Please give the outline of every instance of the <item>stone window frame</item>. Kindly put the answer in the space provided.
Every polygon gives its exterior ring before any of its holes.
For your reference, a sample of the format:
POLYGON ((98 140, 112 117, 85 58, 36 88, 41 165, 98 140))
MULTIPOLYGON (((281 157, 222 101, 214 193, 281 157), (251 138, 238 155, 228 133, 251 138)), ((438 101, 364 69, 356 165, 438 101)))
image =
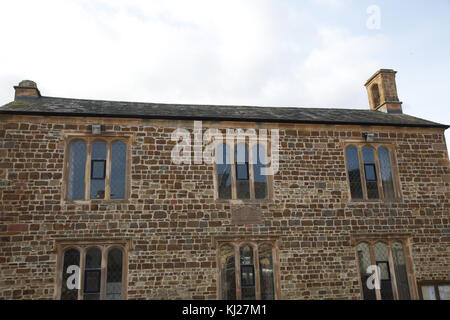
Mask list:
MULTIPOLYGON (((385 235, 377 234, 366 234, 364 235, 356 235, 352 236, 351 244, 354 249, 358 280, 359 287, 361 291, 361 300, 364 300, 363 289, 363 284, 361 281, 361 277, 358 253, 358 245, 362 243, 366 243, 369 245, 371 260, 372 264, 375 260, 374 245, 379 242, 384 243, 387 247, 388 250, 390 279, 394 298, 394 300, 398 300, 398 295, 397 284, 392 253, 391 249, 391 245, 395 243, 401 243, 403 247, 406 264, 409 288, 411 300, 417 300, 419 296, 418 297, 417 281, 416 283, 414 268, 411 249, 411 234, 383 234, 385 235)), ((381 301, 381 293, 379 289, 376 289, 376 299, 381 301)))
POLYGON ((281 300, 281 289, 279 256, 280 238, 279 236, 260 236, 256 237, 228 236, 214 238, 214 246, 216 250, 216 258, 217 272, 216 276, 217 286, 217 294, 218 300, 222 300, 222 283, 221 279, 222 271, 222 267, 220 261, 220 250, 221 246, 228 244, 234 247, 236 287, 236 300, 242 300, 240 272, 240 247, 245 244, 251 245, 253 249, 253 256, 254 262, 255 282, 255 290, 256 300, 261 300, 259 261, 259 256, 258 247, 265 244, 272 246, 273 280, 274 278, 274 300, 281 300))
POLYGON ((104 300, 106 284, 106 279, 108 254, 111 249, 118 248, 122 250, 123 257, 122 264, 122 300, 127 300, 127 294, 128 262, 128 256, 131 246, 131 240, 118 240, 114 239, 108 240, 104 239, 100 240, 92 239, 94 240, 71 240, 57 241, 56 246, 55 244, 57 257, 56 269, 57 275, 56 275, 54 300, 60 300, 61 298, 62 275, 64 263, 64 254, 66 250, 75 249, 80 253, 80 280, 77 300, 83 300, 85 269, 85 257, 88 250, 92 248, 98 248, 102 251, 101 270, 100 300, 104 300))
POLYGON ((214 190, 214 199, 218 202, 222 202, 236 204, 259 203, 270 202, 274 200, 273 175, 267 175, 267 196, 263 199, 255 199, 254 180, 253 157, 252 148, 257 145, 262 145, 266 150, 266 155, 269 159, 271 156, 271 142, 270 137, 267 137, 267 141, 248 141, 248 138, 241 142, 238 138, 234 137, 231 144, 229 140, 225 140, 215 145, 214 157, 217 159, 216 151, 218 147, 224 144, 230 149, 231 173, 231 185, 232 199, 223 199, 219 198, 219 186, 217 170, 218 170, 216 161, 214 161, 214 172, 213 176, 214 190), (250 190, 250 199, 237 199, 236 172, 236 168, 234 148, 240 144, 245 144, 248 151, 248 159, 249 163, 248 166, 250 190))
POLYGON ((450 286, 450 280, 421 280, 423 281, 418 281, 417 284, 419 295, 420 300, 424 300, 423 297, 422 287, 425 286, 434 286, 434 288, 436 296, 436 300, 441 300, 438 287, 441 285, 450 286))
POLYGON ((395 147, 393 143, 379 142, 375 142, 371 143, 358 141, 348 141, 343 143, 345 168, 346 174, 346 179, 348 195, 348 199, 352 202, 391 202, 400 201, 402 198, 401 187, 395 147), (347 156, 347 147, 356 147, 358 154, 358 159, 363 197, 362 199, 356 199, 352 198, 350 185, 347 156), (367 185, 364 168, 364 161, 362 151, 364 147, 370 147, 374 153, 376 173, 377 175, 377 182, 379 198, 377 199, 368 199, 367 185), (378 155, 378 150, 382 147, 387 149, 389 153, 389 157, 395 197, 392 199, 385 198, 383 188, 381 176, 380 165, 378 155))
POLYGON ((126 203, 130 200, 131 182, 131 148, 135 138, 134 134, 110 133, 101 134, 71 133, 65 132, 63 138, 65 143, 64 156, 64 168, 61 203, 87 204, 94 202, 112 201, 120 203, 126 203), (83 140, 86 144, 86 158, 85 181, 84 199, 76 200, 69 200, 67 197, 70 167, 70 154, 72 142, 77 140, 83 140), (110 190, 111 186, 110 182, 111 168, 111 154, 112 142, 120 141, 126 144, 127 152, 125 182, 125 199, 110 199, 110 190), (94 141, 104 141, 106 144, 106 160, 105 195, 105 199, 90 199, 91 163, 91 146, 94 141))

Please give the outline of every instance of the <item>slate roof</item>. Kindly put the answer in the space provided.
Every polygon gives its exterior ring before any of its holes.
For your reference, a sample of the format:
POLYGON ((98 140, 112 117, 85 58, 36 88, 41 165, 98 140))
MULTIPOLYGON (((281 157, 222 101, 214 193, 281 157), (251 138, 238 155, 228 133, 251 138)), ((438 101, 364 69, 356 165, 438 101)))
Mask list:
POLYGON ((133 118, 166 119, 208 120, 219 121, 242 121, 300 123, 333 124, 383 125, 394 126, 450 128, 449 126, 421 119, 403 114, 388 114, 376 111, 353 109, 338 109, 291 107, 265 107, 243 106, 215 105, 171 104, 109 101, 60 98, 42 96, 36 99, 23 99, 17 100, 0 107, 0 114, 52 115, 69 116, 80 116, 133 118))

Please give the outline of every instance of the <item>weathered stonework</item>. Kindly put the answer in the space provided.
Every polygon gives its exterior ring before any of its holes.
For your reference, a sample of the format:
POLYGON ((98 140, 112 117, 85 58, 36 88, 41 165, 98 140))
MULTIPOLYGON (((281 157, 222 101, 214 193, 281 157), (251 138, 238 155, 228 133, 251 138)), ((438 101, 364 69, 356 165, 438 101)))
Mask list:
POLYGON ((409 239, 415 280, 450 280, 450 170, 443 129, 384 126, 286 124, 241 122, 203 122, 203 128, 278 128, 280 135, 280 168, 273 180, 273 200, 251 203, 261 214, 261 223, 235 224, 232 220, 232 204, 214 199, 214 166, 206 164, 176 165, 171 160, 172 142, 169 135, 177 128, 192 128, 193 121, 76 117, 0 115, 0 297, 7 299, 54 299, 57 274, 56 242, 66 239, 129 239, 127 299, 216 299, 218 295, 215 237, 228 235, 241 236, 278 236, 281 299, 361 299, 361 293, 354 237, 363 234, 377 235, 402 234, 409 239), (94 200, 80 205, 63 201, 65 136, 70 133, 89 133, 91 124, 104 124, 106 132, 133 134, 135 138, 131 146, 130 200, 126 201, 110 201, 94 200), (361 132, 375 133, 375 141, 393 144, 402 198, 395 201, 350 201, 343 145, 350 141, 364 142, 361 132))

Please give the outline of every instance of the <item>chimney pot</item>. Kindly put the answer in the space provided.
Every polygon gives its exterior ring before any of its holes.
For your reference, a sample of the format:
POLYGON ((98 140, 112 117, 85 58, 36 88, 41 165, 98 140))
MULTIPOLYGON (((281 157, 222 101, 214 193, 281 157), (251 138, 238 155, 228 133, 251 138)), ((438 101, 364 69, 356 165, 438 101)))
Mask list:
POLYGON ((23 80, 16 86, 14 86, 15 92, 15 100, 20 99, 36 99, 40 97, 41 97, 41 95, 36 83, 34 81, 28 80, 23 80))

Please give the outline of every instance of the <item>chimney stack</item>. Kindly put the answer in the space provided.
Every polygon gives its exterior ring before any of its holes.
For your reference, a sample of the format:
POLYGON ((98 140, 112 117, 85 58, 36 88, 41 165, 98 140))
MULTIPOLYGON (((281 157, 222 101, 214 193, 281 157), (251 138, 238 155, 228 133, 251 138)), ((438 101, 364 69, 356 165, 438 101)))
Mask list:
POLYGON ((40 93, 35 82, 30 80, 24 80, 20 82, 18 86, 14 86, 15 92, 15 100, 22 99, 36 99, 40 97, 41 97, 40 93))
POLYGON ((402 114, 402 102, 398 99, 395 77, 395 75, 397 72, 391 69, 381 69, 375 73, 365 84, 368 94, 370 106, 370 110, 374 110, 383 112, 388 113, 393 113, 402 114))

